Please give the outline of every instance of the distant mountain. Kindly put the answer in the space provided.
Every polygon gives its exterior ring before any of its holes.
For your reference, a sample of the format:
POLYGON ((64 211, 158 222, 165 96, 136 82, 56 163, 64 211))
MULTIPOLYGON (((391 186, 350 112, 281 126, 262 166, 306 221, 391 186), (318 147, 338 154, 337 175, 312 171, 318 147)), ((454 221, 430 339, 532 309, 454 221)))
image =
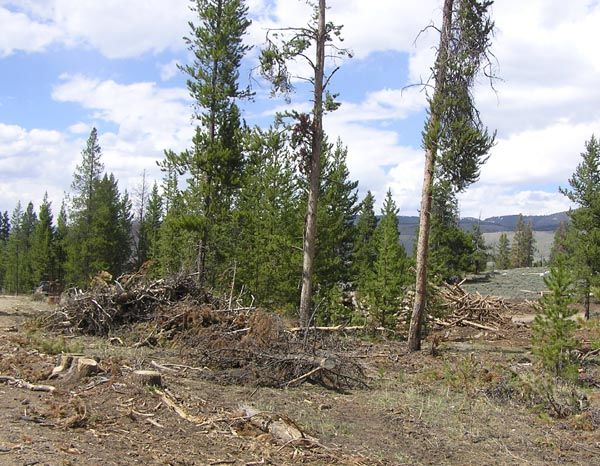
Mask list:
MULTIPOLYGON (((543 215, 523 216, 525 223, 531 223, 534 231, 555 231, 558 227, 560 223, 568 221, 568 212, 560 212, 548 215, 543 215)), ((519 215, 508 215, 510 216, 491 217, 486 219, 481 223, 490 228, 496 226, 501 229, 495 231, 513 231, 515 230, 519 215)), ((466 218, 461 221, 461 226, 464 221, 472 221, 477 222, 477 219, 466 218)))
MULTIPOLYGON (((537 215, 523 216, 525 222, 531 223, 533 228, 538 250, 536 256, 543 257, 548 257, 554 231, 556 230, 561 222, 568 221, 568 216, 566 211, 548 215, 537 215)), ((518 219, 519 215, 513 215, 492 217, 481 220, 473 217, 465 217, 460 220, 460 227, 466 231, 470 231, 474 225, 479 224, 482 231, 488 244, 493 244, 497 242, 498 233, 503 232, 514 232, 518 219)), ((418 225, 419 217, 415 216, 399 216, 399 228, 402 242, 407 252, 411 253, 413 250, 416 232, 418 225)), ((508 238, 512 238, 511 233, 508 238)))
MULTIPOLYGON (((513 215, 492 217, 481 220, 473 217, 465 217, 460 220, 460 225, 463 230, 470 231, 474 225, 479 224, 483 233, 490 233, 510 231, 515 230, 519 215, 513 215)), ((548 215, 537 215, 523 216, 525 223, 531 223, 534 231, 545 231, 552 232, 556 230, 561 222, 568 221, 568 216, 566 211, 548 215)), ((409 236, 414 236, 419 220, 418 216, 399 216, 400 232, 409 236)))

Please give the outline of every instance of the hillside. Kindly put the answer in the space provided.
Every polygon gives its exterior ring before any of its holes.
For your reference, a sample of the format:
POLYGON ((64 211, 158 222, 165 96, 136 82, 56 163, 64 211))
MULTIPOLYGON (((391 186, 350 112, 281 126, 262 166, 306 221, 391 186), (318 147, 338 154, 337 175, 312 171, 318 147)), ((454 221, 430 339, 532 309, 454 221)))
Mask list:
MULTIPOLYGON (((534 238, 536 242, 536 252, 535 256, 536 260, 548 258, 553 240, 554 233, 561 222, 568 221, 568 216, 567 212, 559 212, 555 214, 523 216, 525 222, 531 223, 534 233, 534 238)), ((509 238, 512 239, 519 215, 513 215, 490 217, 482 220, 471 217, 465 217, 460 220, 460 225, 463 230, 470 231, 474 225, 479 224, 484 236, 487 245, 492 247, 497 244, 499 236, 502 232, 506 232, 509 238)), ((413 250, 418 222, 418 216, 399 216, 401 240, 407 252, 411 253, 413 250)))

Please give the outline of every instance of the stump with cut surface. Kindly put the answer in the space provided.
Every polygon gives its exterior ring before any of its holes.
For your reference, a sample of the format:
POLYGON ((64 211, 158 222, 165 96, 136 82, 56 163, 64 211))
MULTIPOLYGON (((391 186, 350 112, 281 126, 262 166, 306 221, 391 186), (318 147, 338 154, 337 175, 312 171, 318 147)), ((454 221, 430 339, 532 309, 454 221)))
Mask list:
POLYGON ((146 370, 137 370, 132 373, 134 378, 139 384, 149 386, 162 387, 162 378, 160 373, 156 371, 146 370))

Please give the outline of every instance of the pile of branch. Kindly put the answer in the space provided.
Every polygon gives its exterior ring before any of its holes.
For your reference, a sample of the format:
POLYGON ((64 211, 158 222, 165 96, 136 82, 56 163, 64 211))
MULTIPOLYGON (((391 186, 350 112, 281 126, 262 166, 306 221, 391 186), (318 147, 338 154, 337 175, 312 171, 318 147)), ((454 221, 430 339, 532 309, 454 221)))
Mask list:
POLYGON ((152 319, 156 310, 160 308, 170 306, 184 299, 199 303, 208 303, 214 300, 207 292, 200 288, 192 276, 186 275, 177 275, 167 279, 151 280, 142 272, 122 276, 112 282, 110 275, 105 272, 95 277, 90 290, 83 292, 77 288, 69 290, 62 306, 56 311, 47 317, 45 324, 48 328, 56 330, 60 329, 89 335, 106 336, 113 330, 128 323, 138 322, 152 319))
POLYGON ((468 293, 459 284, 453 285, 444 284, 443 286, 437 289, 438 295, 441 300, 441 305, 444 311, 445 319, 433 318, 435 323, 444 327, 450 327, 458 325, 467 326, 490 331, 498 331, 511 320, 507 315, 511 310, 511 304, 499 297, 491 296, 483 296, 478 293, 468 293))
MULTIPOLYGON (((209 368, 200 375, 222 383, 245 384, 286 388, 309 382, 340 391, 356 387, 366 387, 366 379, 362 367, 351 358, 344 356, 333 344, 325 351, 322 336, 289 331, 279 316, 250 307, 236 306, 232 298, 219 300, 200 288, 193 276, 180 275, 166 279, 151 280, 140 273, 121 277, 114 281, 108 274, 101 274, 94 279, 92 288, 86 292, 75 290, 64 305, 46 318, 46 328, 103 337, 131 329, 130 336, 143 329, 144 333, 133 346, 156 346, 168 341, 185 349, 194 366, 209 368)), ((116 341, 124 342, 119 338, 112 338, 116 341)))

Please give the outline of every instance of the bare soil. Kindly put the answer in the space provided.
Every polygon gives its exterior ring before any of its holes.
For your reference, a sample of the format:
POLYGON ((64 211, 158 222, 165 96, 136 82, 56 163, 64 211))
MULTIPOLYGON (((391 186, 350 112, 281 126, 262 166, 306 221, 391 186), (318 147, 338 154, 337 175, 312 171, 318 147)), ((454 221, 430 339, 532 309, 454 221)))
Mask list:
MULTIPOLYGON (((430 337, 421 353, 407 355, 404 342, 387 341, 379 337, 360 338, 340 335, 341 347, 366 369, 369 389, 353 389, 343 393, 308 384, 286 389, 228 385, 211 376, 212 368, 197 365, 193 349, 169 344, 163 347, 133 347, 137 337, 127 334, 113 335, 121 340, 96 337, 69 337, 43 332, 35 322, 27 321, 50 306, 24 298, 0 297, 0 373, 33 383, 57 386, 53 393, 39 392, 0 383, 0 464, 15 465, 256 465, 260 464, 357 465, 473 465, 492 464, 503 465, 600 464, 600 390, 593 385, 600 377, 597 359, 589 358, 581 373, 591 382, 588 388, 579 389, 585 397, 585 410, 558 418, 514 393, 514 389, 505 382, 511 374, 526 373, 535 365, 529 346, 529 327, 515 324, 497 333, 468 328, 436 333, 437 338, 430 337), (318 441, 279 445, 271 436, 250 425, 238 410, 242 402, 294 424, 318 441), (76 353, 97 359, 104 372, 82 380, 48 380, 60 352, 76 353), (154 368, 152 361, 171 370, 162 370, 164 391, 142 386, 132 378, 132 370, 154 368), (165 401, 167 396, 181 409, 179 413, 165 401), (436 356, 429 353, 433 344, 436 356)), ((598 325, 581 333, 586 342, 598 337, 598 325)))

